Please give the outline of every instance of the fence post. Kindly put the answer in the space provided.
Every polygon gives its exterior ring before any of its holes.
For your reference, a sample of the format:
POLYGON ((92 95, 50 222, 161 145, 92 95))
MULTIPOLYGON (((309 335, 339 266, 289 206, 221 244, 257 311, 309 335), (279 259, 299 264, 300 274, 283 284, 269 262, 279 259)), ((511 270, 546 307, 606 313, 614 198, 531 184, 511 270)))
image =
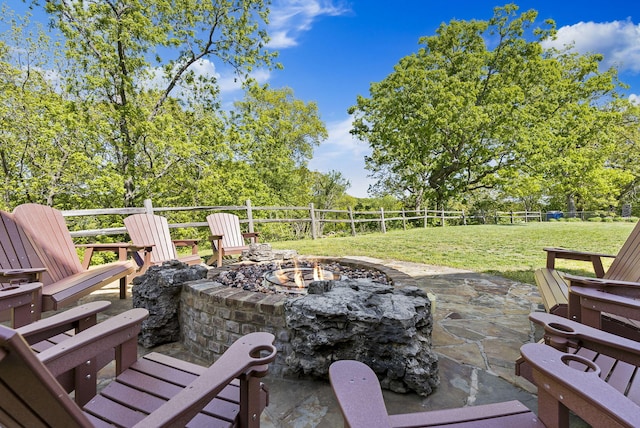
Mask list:
POLYGON ((428 209, 429 208, 425 207, 424 212, 424 223, 423 227, 426 228, 427 228, 428 222, 428 209))
POLYGON ((145 199, 144 202, 144 208, 147 214, 154 214, 154 211, 151 199, 145 199))
POLYGON ((403 229, 404 230, 406 231, 406 222, 405 211, 403 207, 402 212, 403 229))
POLYGON ((248 229, 249 233, 254 233, 254 225, 252 213, 252 208, 250 199, 246 199, 246 208, 248 223, 248 229))
POLYGON ((381 222, 381 227, 382 233, 386 233, 386 227, 384 213, 384 208, 382 207, 380 208, 381 222))
POLYGON ((445 212, 443 207, 441 210, 441 226, 444 227, 445 225, 445 212))
POLYGON ((512 209, 510 212, 510 224, 514 224, 514 215, 512 209))
POLYGON ((311 235, 313 240, 317 239, 316 230, 316 225, 315 212, 314 205, 315 204, 311 203, 309 204, 310 210, 311 228, 311 235))
POLYGON ((356 231, 354 218, 353 211, 352 207, 348 207, 348 212, 350 221, 351 229, 352 236, 356 236, 356 231))
POLYGON ((467 225, 466 218, 464 210, 462 210, 462 217, 463 225, 467 226, 465 225, 467 225))

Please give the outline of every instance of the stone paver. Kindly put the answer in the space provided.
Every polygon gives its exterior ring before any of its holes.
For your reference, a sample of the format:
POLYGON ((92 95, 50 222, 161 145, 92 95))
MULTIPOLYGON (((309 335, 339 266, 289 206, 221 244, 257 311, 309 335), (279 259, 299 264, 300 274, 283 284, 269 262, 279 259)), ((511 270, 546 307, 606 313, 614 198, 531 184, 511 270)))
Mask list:
MULTIPOLYGON (((367 257, 351 257, 395 268, 415 278, 421 288, 435 296, 434 326, 432 338, 434 349, 438 353, 441 383, 435 392, 426 398, 412 394, 399 394, 383 391, 389 413, 399 413, 448 408, 518 399, 535 411, 537 407, 534 386, 514 375, 514 364, 522 344, 535 340, 537 335, 527 317, 531 311, 540 310, 541 301, 535 286, 513 282, 503 278, 456 269, 390 260, 380 260, 367 257)), ((340 413, 327 380, 279 379, 268 376, 264 380, 270 390, 270 404, 262 415, 262 426, 306 428, 343 426, 340 413)), ((117 298, 117 287, 92 294, 87 300, 109 299, 114 303, 109 313, 116 313, 131 307, 131 300, 122 301, 117 298)), ((158 346, 153 350, 200 363, 178 343, 158 346)), ((139 352, 149 352, 144 347, 139 352)))

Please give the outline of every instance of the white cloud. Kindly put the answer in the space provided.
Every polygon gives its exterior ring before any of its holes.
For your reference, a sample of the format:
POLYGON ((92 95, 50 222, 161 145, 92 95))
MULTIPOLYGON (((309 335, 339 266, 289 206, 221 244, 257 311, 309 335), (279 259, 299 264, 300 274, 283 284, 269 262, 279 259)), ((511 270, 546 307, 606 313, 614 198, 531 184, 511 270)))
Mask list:
POLYGON ((629 99, 630 102, 635 105, 640 105, 640 96, 636 94, 631 94, 628 99, 629 99))
MULTIPOLYGON (((243 80, 236 75, 232 73, 226 73, 218 76, 218 83, 219 83, 221 92, 225 93, 231 92, 238 91, 242 89, 243 80)), ((255 80, 261 84, 268 82, 271 76, 271 72, 266 69, 258 69, 250 73, 249 77, 255 80)))
POLYGON ((600 53, 604 57, 602 65, 605 69, 614 66, 620 71, 630 71, 634 73, 640 72, 640 26, 628 20, 602 23, 590 22, 580 22, 574 25, 561 27, 558 31, 556 40, 543 43, 544 47, 555 47, 560 48, 566 45, 573 44, 576 51, 580 53, 600 53))
POLYGON ((280 0, 273 3, 271 8, 269 30, 271 39, 267 47, 274 49, 282 49, 291 47, 297 45, 297 39, 302 33, 311 29, 314 21, 321 16, 338 16, 350 11, 345 7, 333 4, 332 0, 280 0))
POLYGON ((288 32, 285 30, 280 31, 275 31, 272 33, 270 33, 270 40, 268 46, 271 48, 283 49, 295 46, 297 45, 297 41, 293 38, 289 36, 288 32))
MULTIPOLYGON (((202 59, 192 64, 190 68, 194 73, 196 78, 199 76, 216 77, 221 93, 229 93, 241 90, 243 81, 231 70, 227 72, 219 72, 214 63, 207 59, 202 59)), ((153 88, 165 88, 168 82, 164 76, 162 68, 157 67, 150 69, 150 77, 147 86, 153 88)), ((265 83, 270 79, 271 75, 270 71, 266 69, 259 69, 250 73, 250 77, 261 83, 265 83)), ((184 96, 186 89, 179 85, 174 90, 173 96, 180 98, 184 96)))

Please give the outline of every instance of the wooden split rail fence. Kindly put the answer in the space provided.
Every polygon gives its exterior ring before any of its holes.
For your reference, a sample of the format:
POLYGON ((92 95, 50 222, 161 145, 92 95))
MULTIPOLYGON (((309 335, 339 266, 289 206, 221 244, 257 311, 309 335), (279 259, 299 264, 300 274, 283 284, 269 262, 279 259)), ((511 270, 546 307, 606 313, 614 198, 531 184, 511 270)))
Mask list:
MULTIPOLYGON (((162 207, 154 207, 151 200, 145 200, 143 208, 120 208, 68 210, 62 212, 65 217, 70 218, 105 216, 125 216, 142 213, 165 215, 171 212, 203 212, 207 214, 192 217, 204 217, 210 213, 220 211, 238 213, 241 223, 247 224, 248 232, 254 232, 257 224, 275 223, 308 224, 312 240, 322 235, 325 224, 348 224, 353 237, 357 234, 357 224, 372 223, 377 226, 382 233, 386 233, 388 224, 406 229, 409 222, 417 223, 426 228, 429 224, 445 226, 448 222, 465 225, 471 220, 484 224, 489 216, 481 215, 469 216, 463 211, 425 210, 408 210, 386 211, 382 208, 372 211, 332 210, 316 209, 312 203, 308 207, 284 206, 252 206, 249 199, 245 205, 231 206, 162 207), (301 217, 282 218, 264 217, 264 213, 279 211, 287 213, 297 212, 301 217), (260 216, 253 216, 257 212, 261 212, 260 216)), ((126 233, 124 226, 107 228, 78 230, 71 231, 73 237, 86 237, 102 235, 121 235, 126 233)), ((495 213, 493 218, 497 222, 508 215, 510 222, 518 221, 541 220, 543 215, 539 212, 512 212, 508 213, 495 213)), ((209 226, 206 221, 195 221, 184 223, 171 223, 170 228, 204 228, 209 226)))

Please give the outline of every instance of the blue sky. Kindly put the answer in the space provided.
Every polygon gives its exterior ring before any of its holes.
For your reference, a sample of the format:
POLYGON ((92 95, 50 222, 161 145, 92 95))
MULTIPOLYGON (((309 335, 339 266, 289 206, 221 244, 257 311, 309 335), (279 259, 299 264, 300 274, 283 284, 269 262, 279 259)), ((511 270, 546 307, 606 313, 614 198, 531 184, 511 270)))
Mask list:
MULTIPOLYGON (((452 20, 489 19, 493 14, 493 8, 508 3, 482 0, 406 0, 390 1, 374 0, 340 1, 305 0, 295 1, 275 0, 272 6, 272 45, 280 51, 279 59, 285 70, 273 72, 262 78, 273 87, 291 87, 297 99, 316 102, 330 137, 316 149, 309 168, 323 172, 338 170, 352 183, 348 193, 358 197, 367 197, 367 188, 371 182, 364 167, 364 156, 369 152, 367 143, 353 140, 349 134, 351 122, 346 109, 355 104, 357 95, 369 96, 369 84, 385 78, 401 58, 417 51, 419 37, 433 35, 440 24, 452 20)), ((631 86, 626 92, 631 96, 640 95, 640 2, 625 0, 591 1, 591 0, 515 1, 522 11, 533 9, 538 10, 540 23, 549 18, 555 20, 559 31, 559 40, 567 43, 574 40, 577 50, 584 51, 603 53, 605 66, 617 64, 621 80, 631 86)))
MULTIPOLYGON (((329 132, 329 138, 316 149, 309 168, 323 172, 338 170, 352 183, 347 193, 357 197, 366 197, 370 180, 364 167, 364 158, 369 152, 368 145, 350 137, 351 121, 346 109, 355 104, 357 95, 369 96, 369 85, 385 78, 401 58, 417 51, 419 37, 434 35, 439 25, 453 20, 488 19, 493 15, 493 8, 508 2, 476 0, 272 0, 269 33, 272 39, 270 47, 280 52, 278 60, 285 70, 257 70, 254 77, 274 88, 290 87, 298 99, 317 103, 321 117, 329 132)), ((598 52, 604 55, 604 67, 617 66, 621 80, 631 87, 625 92, 632 98, 640 97, 640 3, 633 0, 540 0, 514 1, 522 10, 537 9, 540 23, 549 18, 556 21, 560 44, 573 42, 580 52, 598 52)), ((244 95, 233 76, 212 62, 203 61, 198 72, 218 74, 223 100, 227 106, 244 95)), ((24 10, 24 3, 15 0, 7 2, 15 10, 24 10)), ((35 20, 48 18, 36 12, 35 20)))

